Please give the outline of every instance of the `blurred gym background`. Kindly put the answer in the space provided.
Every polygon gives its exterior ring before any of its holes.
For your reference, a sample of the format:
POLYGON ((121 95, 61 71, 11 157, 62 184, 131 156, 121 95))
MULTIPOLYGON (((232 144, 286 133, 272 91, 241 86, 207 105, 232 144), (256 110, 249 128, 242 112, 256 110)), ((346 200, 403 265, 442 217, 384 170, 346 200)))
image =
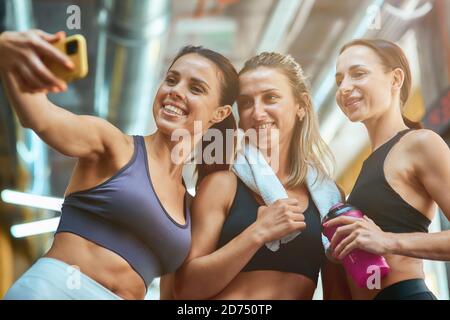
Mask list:
MULTIPOLYGON (((0 30, 24 30, 38 28, 53 33, 61 30, 69 34, 82 34, 87 38, 89 55, 89 77, 70 85, 67 92, 49 97, 57 104, 79 114, 89 114, 104 117, 129 134, 149 134, 155 129, 151 111, 153 95, 171 60, 182 46, 187 44, 202 45, 220 52, 230 58, 238 69, 248 57, 263 51, 276 51, 290 54, 301 63, 311 81, 315 108, 319 116, 322 134, 331 147, 337 161, 336 179, 347 193, 351 190, 363 161, 370 152, 367 134, 361 124, 352 124, 345 118, 334 101, 335 86, 334 82, 335 62, 340 45, 354 38, 381 38, 397 42, 406 52, 412 67, 414 82, 413 94, 406 108, 406 115, 413 120, 422 120, 428 128, 435 129, 450 145, 450 0, 140 0, 0 0, 0 30)), ((50 150, 32 131, 20 127, 5 99, 4 92, 0 92, 0 295, 2 297, 13 281, 50 247, 57 224, 61 200, 75 161, 50 150)), ((439 299, 449 299, 450 263, 425 261, 426 282, 439 299)), ((447 219, 440 212, 431 227, 430 232, 450 229, 447 219)), ((159 298, 157 278, 149 291, 147 299, 159 298)), ((321 288, 316 291, 315 299, 321 299, 321 288)))

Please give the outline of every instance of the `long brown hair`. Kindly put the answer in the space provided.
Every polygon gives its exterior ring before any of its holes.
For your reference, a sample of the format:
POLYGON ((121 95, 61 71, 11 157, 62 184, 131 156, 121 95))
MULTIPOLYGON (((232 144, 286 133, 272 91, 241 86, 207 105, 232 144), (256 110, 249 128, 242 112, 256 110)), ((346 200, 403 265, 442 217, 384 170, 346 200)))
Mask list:
MULTIPOLYGON (((399 46, 392 42, 380 39, 356 39, 346 44, 341 48, 340 53, 341 54, 347 49, 353 46, 364 46, 373 50, 381 60, 386 70, 390 71, 399 68, 404 72, 404 81, 401 89, 400 100, 402 109, 405 106, 410 96, 412 85, 412 75, 408 60, 403 50, 399 46)), ((415 122, 409 119, 402 114, 402 117, 405 125, 412 129, 420 129, 424 126, 419 122, 415 122)))
POLYGON ((313 108, 311 95, 308 82, 300 65, 294 60, 292 56, 273 52, 265 52, 253 57, 246 62, 243 68, 238 74, 241 75, 248 71, 261 67, 273 68, 282 72, 288 79, 292 89, 294 98, 305 110, 306 114, 303 120, 296 122, 289 149, 289 175, 287 181, 287 187, 297 187, 305 182, 309 164, 318 171, 320 178, 330 177, 332 173, 332 166, 334 163, 334 158, 330 150, 327 145, 320 136, 318 121, 313 108))
MULTIPOLYGON (((184 46, 179 52, 172 62, 169 68, 181 57, 187 54, 195 53, 211 61, 217 66, 221 73, 221 88, 219 106, 233 105, 237 97, 239 88, 239 81, 237 71, 228 59, 219 53, 201 46, 184 46)), ((196 172, 198 175, 197 186, 205 176, 214 172, 222 170, 229 170, 233 156, 234 148, 227 148, 226 143, 226 131, 231 129, 233 132, 237 129, 235 119, 232 113, 222 121, 211 126, 208 130, 217 129, 224 139, 223 150, 222 154, 223 158, 219 159, 219 163, 207 164, 203 158, 205 149, 214 141, 208 142, 200 141, 201 145, 201 154, 196 156, 196 161, 199 161, 196 167, 196 172)))

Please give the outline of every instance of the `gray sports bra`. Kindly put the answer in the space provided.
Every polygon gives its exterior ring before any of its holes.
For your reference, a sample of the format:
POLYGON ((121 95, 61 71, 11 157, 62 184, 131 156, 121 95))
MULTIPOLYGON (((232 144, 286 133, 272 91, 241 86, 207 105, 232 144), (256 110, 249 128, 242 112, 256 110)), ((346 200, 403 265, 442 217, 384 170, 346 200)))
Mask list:
POLYGON ((134 153, 132 159, 118 172, 108 180, 90 189, 70 194, 64 199, 60 223, 56 232, 68 232, 76 234, 112 251, 118 254, 126 260, 143 279, 147 287, 154 278, 174 271, 182 264, 188 253, 191 244, 190 215, 186 201, 187 193, 184 199, 185 225, 180 225, 171 218, 162 205, 155 192, 149 172, 147 154, 143 136, 133 136, 134 142, 134 153))

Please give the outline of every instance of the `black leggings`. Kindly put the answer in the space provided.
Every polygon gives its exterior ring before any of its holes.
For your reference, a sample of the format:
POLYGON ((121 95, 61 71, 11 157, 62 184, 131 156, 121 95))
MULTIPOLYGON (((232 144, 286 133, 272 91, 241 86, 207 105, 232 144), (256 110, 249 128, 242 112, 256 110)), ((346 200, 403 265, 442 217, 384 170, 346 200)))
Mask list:
POLYGON ((378 293, 374 299, 375 300, 437 300, 433 293, 428 289, 423 279, 412 279, 399 282, 385 288, 378 293))

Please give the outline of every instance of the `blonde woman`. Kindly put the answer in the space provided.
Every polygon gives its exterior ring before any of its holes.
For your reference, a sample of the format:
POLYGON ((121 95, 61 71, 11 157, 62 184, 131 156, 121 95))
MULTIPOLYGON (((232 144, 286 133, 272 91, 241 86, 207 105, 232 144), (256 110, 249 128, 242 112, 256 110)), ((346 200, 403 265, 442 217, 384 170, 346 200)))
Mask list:
POLYGON ((269 206, 264 206, 261 197, 254 193, 232 171, 220 171, 207 176, 198 187, 197 194, 192 206, 192 247, 186 260, 175 276, 174 296, 178 299, 312 299, 317 283, 319 272, 323 270, 324 298, 338 298, 340 283, 331 283, 332 273, 341 272, 336 266, 327 263, 321 239, 321 222, 318 210, 312 200, 305 181, 308 165, 312 166, 324 177, 329 177, 328 170, 323 160, 330 157, 328 149, 320 137, 310 95, 302 69, 291 57, 276 53, 263 53, 248 60, 240 73, 240 92, 238 100, 238 109, 240 117, 240 128, 245 131, 254 130, 258 133, 257 147, 269 155, 274 147, 279 149, 278 169, 273 166, 274 171, 286 190, 289 198, 280 200, 269 206), (273 253, 264 244, 297 231, 302 233, 273 253), (273 130, 278 131, 279 143, 271 140, 273 130))

